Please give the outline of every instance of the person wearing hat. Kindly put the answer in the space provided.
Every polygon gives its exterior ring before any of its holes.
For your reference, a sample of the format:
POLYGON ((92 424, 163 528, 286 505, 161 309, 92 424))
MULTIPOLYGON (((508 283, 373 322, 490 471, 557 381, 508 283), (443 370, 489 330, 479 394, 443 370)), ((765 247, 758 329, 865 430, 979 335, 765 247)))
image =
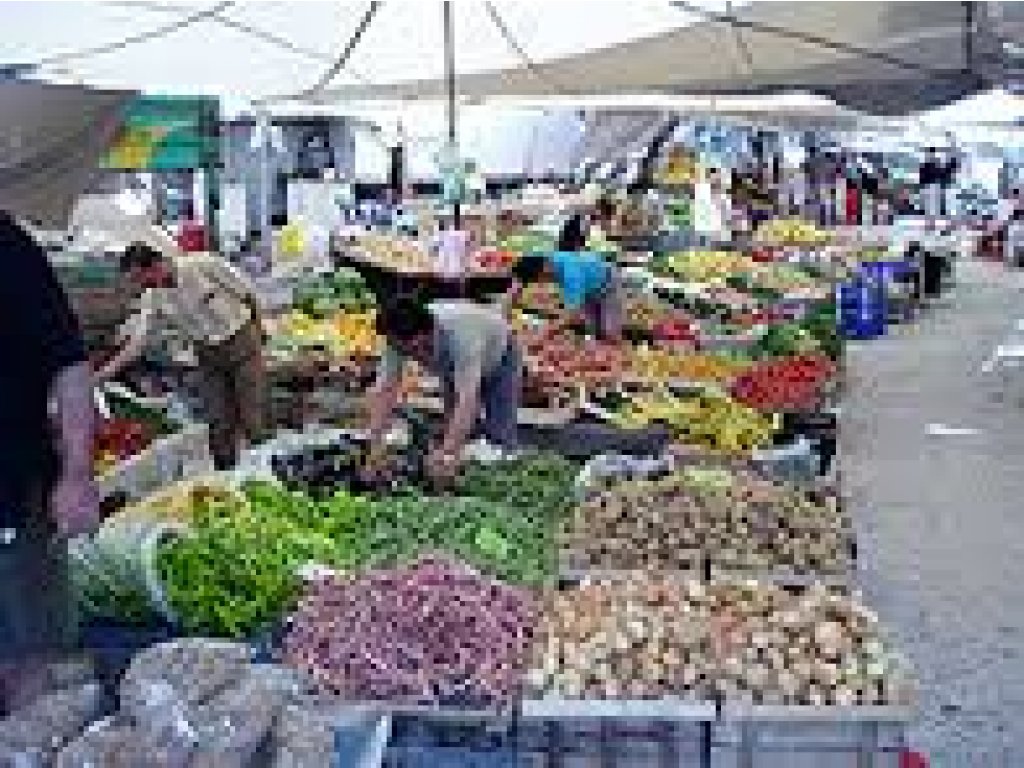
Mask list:
POLYGON ((209 423, 211 448, 218 470, 234 467, 241 447, 260 438, 264 423, 266 376, 263 355, 263 331, 259 308, 248 281, 218 255, 196 253, 169 257, 145 243, 134 243, 126 249, 121 261, 121 271, 141 294, 138 312, 126 323, 124 344, 96 375, 101 382, 116 377, 126 366, 139 359, 148 345, 162 334, 177 334, 193 348, 198 362, 201 394, 209 423))
POLYGON ((616 342, 622 339, 624 294, 618 269, 607 262, 601 254, 586 250, 586 237, 581 217, 575 215, 562 227, 556 252, 548 254, 528 254, 523 256, 512 269, 513 280, 506 294, 506 303, 510 304, 519 298, 525 285, 541 281, 554 281, 558 286, 567 315, 559 327, 563 327, 583 321, 591 332, 603 340, 616 342))
POLYGON ((480 419, 485 440, 507 451, 514 451, 518 446, 517 419, 522 393, 523 367, 522 355, 508 324, 498 309, 468 301, 435 302, 427 304, 415 296, 397 296, 386 301, 377 318, 377 332, 388 341, 376 380, 367 397, 370 449, 366 470, 371 474, 375 473, 383 456, 384 436, 400 399, 402 373, 405 362, 412 360, 441 380, 444 404, 444 424, 440 439, 427 458, 426 467, 429 476, 436 481, 449 481, 459 469, 463 450, 480 419))

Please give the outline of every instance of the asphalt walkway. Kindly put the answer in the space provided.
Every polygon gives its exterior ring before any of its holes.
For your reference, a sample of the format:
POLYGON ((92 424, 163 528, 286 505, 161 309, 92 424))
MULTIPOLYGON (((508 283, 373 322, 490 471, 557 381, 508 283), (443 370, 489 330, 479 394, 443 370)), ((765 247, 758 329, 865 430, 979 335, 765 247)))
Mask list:
POLYGON ((876 608, 915 668, 920 684, 920 721, 912 732, 912 746, 929 754, 933 768, 1023 767, 1024 758, 1024 367, 1010 376, 984 375, 980 368, 989 352, 1024 314, 1024 275, 981 263, 959 264, 958 284, 946 305, 930 309, 917 323, 898 329, 886 338, 852 345, 848 359, 849 394, 844 405, 841 438, 843 483, 859 533, 860 580, 866 602, 876 608), (956 434, 931 434, 930 425, 966 430, 956 434))

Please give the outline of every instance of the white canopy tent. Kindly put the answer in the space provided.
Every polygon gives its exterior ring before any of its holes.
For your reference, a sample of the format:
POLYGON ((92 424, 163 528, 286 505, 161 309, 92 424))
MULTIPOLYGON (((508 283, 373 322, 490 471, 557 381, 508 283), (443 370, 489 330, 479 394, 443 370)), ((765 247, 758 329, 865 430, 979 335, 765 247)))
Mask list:
MULTIPOLYGON (((982 90, 1000 78, 1005 52, 998 35, 1019 36, 1023 12, 1012 3, 863 0, 856 2, 756 2, 631 0, 627 8, 611 0, 475 0, 455 3, 454 42, 460 92, 471 97, 618 95, 626 94, 735 95, 804 92, 830 97, 843 105, 870 114, 909 114, 982 90)), ((344 2, 66 2, 40 3, 16 0, 4 4, 4 35, 0 40, 0 62, 39 65, 38 75, 103 86, 182 94, 204 93, 243 103, 302 94, 339 56, 368 8, 367 0, 344 2)), ((370 99, 439 98, 445 94, 441 6, 436 0, 411 3, 384 1, 338 73, 304 101, 334 104, 370 99)))
MULTIPOLYGON (((496 175, 559 171, 595 153, 580 126, 602 111, 708 116, 721 122, 741 122, 792 130, 856 131, 867 119, 861 112, 908 113, 983 89, 1001 71, 1000 35, 1018 28, 1021 14, 1012 4, 935 2, 756 2, 632 0, 627 9, 612 0, 469 0, 455 3, 454 39, 461 106, 459 139, 464 153, 496 175)), ((258 101, 274 112, 318 110, 371 118, 388 132, 402 121, 410 141, 410 176, 434 177, 438 153, 446 138, 438 97, 444 95, 441 3, 384 2, 342 67, 333 67, 367 10, 367 2, 58 2, 44 4, 15 0, 4 5, 5 34, 0 40, 0 62, 33 64, 36 77, 155 92, 216 94, 230 113, 258 101), (301 99, 265 100, 267 96, 300 94, 330 68, 339 70, 324 88, 301 99)), ((387 166, 380 133, 361 143, 360 165, 381 171, 387 166)), ((620 156, 638 152, 647 136, 635 135, 614 144, 620 156)))
MULTIPOLYGON (((847 107, 872 114, 906 114, 931 108, 982 90, 1003 75, 1004 49, 988 3, 860 1, 856 2, 756 2, 734 13, 720 13, 694 3, 674 3, 704 21, 598 50, 458 77, 458 92, 469 97, 646 93, 677 94, 754 94, 804 92, 826 96, 847 107)), ((447 86, 443 78, 421 79, 328 88, 308 98, 323 103, 365 98, 412 99, 442 97, 447 86)), ((1014 22, 1003 16, 1001 24, 1014 22)))
MULTIPOLYGON (((228 109, 274 95, 297 93, 311 85, 339 55, 369 6, 369 0, 287 0, 220 2, 216 0, 134 0, 130 2, 64 0, 42 3, 32 0, 4 0, 2 12, 4 34, 0 38, 0 63, 42 63, 40 77, 70 80, 103 87, 133 88, 153 93, 217 95, 228 103, 228 109), (146 39, 119 47, 112 44, 145 35, 146 39)), ((689 24, 697 17, 672 6, 667 0, 629 0, 628 24, 622 24, 622 3, 615 0, 493 0, 493 5, 509 29, 534 58, 545 60, 613 45, 689 24)), ((441 6, 436 0, 386 0, 355 50, 350 63, 331 81, 331 85, 389 82, 412 76, 441 77, 444 72, 441 6)), ((520 62, 490 18, 482 0, 456 2, 455 46, 460 74, 513 66, 520 62)), ((724 0, 702 0, 701 5, 723 10, 724 0)))

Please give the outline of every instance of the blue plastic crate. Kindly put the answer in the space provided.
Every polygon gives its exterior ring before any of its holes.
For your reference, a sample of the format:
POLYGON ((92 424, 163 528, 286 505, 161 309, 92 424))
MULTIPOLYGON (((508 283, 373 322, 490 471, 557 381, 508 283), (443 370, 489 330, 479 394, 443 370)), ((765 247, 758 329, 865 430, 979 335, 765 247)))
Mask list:
POLYGON ((443 722, 426 718, 396 718, 392 722, 391 736, 383 768, 529 768, 552 764, 568 766, 603 765, 612 768, 651 768, 664 765, 698 765, 701 741, 700 723, 679 724, 632 719, 610 720, 587 718, 510 720, 506 718, 474 719, 469 721, 443 722))
POLYGON ((877 279, 858 278, 838 285, 836 299, 839 329, 842 336, 849 339, 867 339, 876 338, 885 334, 888 312, 886 291, 884 282, 877 279))
POLYGON ((424 747, 420 748, 402 750, 400 760, 392 763, 393 757, 384 765, 390 768, 459 768, 528 768, 529 764, 525 759, 521 759, 517 749, 480 751, 457 747, 424 747))
POLYGON ((879 280, 886 283, 902 279, 911 273, 912 267, 908 262, 900 260, 896 261, 883 261, 867 262, 861 265, 860 270, 861 275, 871 280, 879 280))
POLYGON ((516 724, 507 721, 471 719, 455 721, 435 720, 428 717, 395 717, 384 764, 385 768, 438 768, 442 766, 454 768, 517 768, 528 765, 520 750, 520 741, 524 736, 516 724))

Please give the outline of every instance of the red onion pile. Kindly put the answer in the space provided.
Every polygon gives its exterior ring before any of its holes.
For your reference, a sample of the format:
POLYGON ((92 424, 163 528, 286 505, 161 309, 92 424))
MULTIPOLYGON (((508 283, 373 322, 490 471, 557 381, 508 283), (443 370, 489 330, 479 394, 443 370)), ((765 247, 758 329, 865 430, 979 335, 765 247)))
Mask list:
POLYGON ((409 566, 391 570, 366 571, 356 575, 327 577, 313 584, 297 610, 284 648, 289 663, 306 671, 325 689, 351 700, 384 700, 406 704, 481 707, 497 706, 513 701, 520 692, 539 607, 531 593, 490 580, 463 564, 437 558, 424 558, 409 566))

